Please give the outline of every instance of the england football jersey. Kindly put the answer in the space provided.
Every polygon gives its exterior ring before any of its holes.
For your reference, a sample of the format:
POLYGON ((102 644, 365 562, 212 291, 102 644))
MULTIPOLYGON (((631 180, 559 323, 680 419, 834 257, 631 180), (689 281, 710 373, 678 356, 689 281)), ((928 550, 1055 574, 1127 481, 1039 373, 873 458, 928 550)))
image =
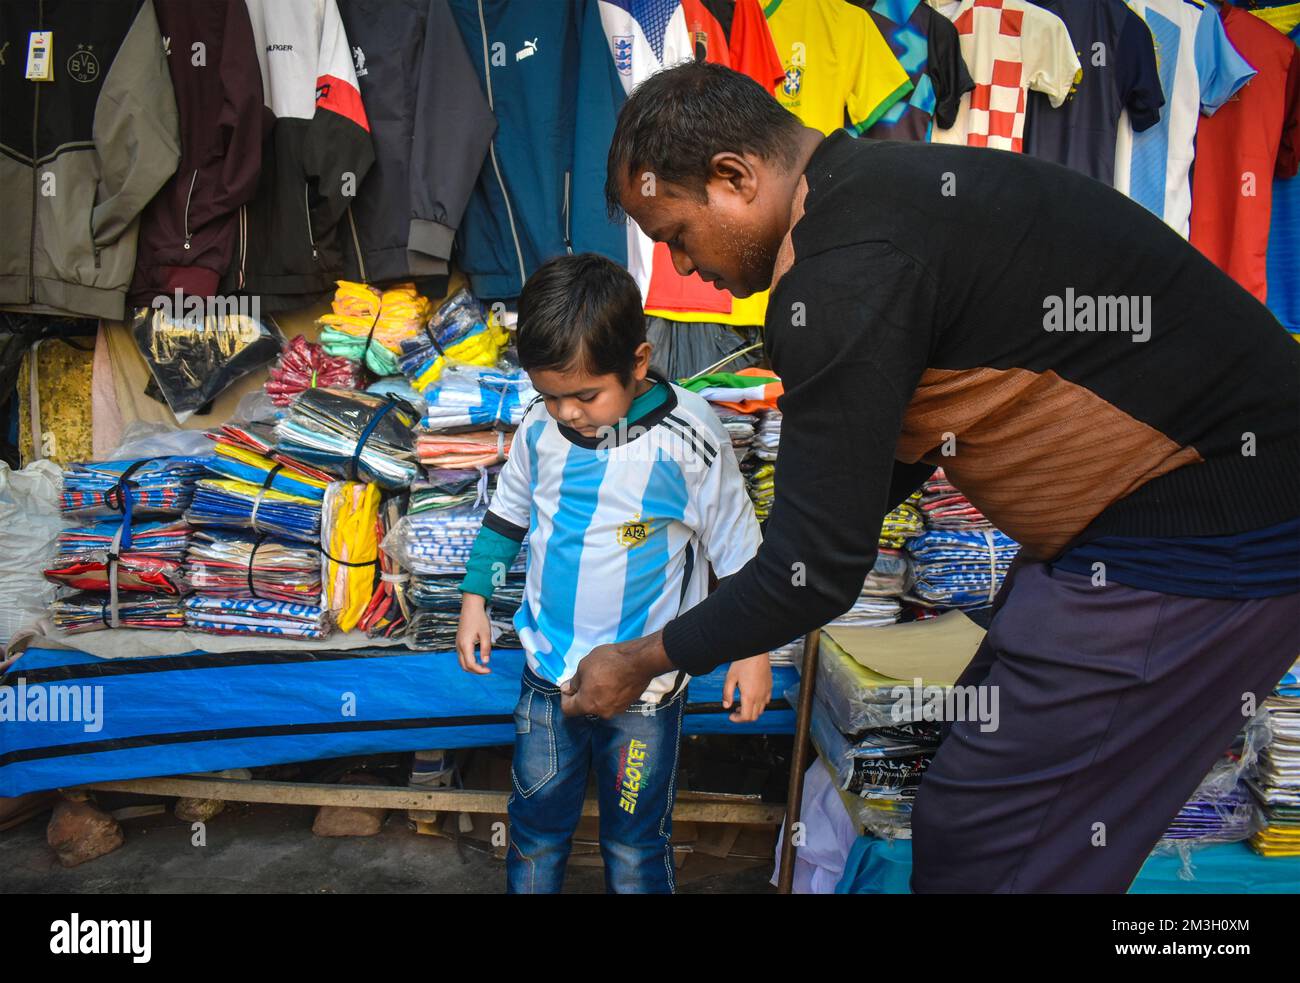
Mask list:
POLYGON ((1191 207, 1191 171, 1199 113, 1211 115, 1256 73, 1254 69, 1237 53, 1228 40, 1216 10, 1197 0, 1129 0, 1129 6, 1144 19, 1154 38, 1158 70, 1166 102, 1158 123, 1136 135, 1125 112, 1120 125, 1116 148, 1115 187, 1143 205, 1186 238, 1189 234, 1191 207))
MULTIPOLYGON (((632 426, 622 425, 611 434, 589 438, 556 422, 538 400, 523 417, 485 520, 485 526, 516 539, 526 535, 529 547, 524 598, 514 622, 531 670, 558 685, 571 677, 582 658, 599 645, 630 640, 652 633, 706 597, 709 565, 720 579, 735 573, 755 554, 761 536, 725 429, 705 399, 669 384, 665 402, 632 426)), ((651 704, 686 685, 687 675, 673 671, 655 678, 641 698, 651 704)))

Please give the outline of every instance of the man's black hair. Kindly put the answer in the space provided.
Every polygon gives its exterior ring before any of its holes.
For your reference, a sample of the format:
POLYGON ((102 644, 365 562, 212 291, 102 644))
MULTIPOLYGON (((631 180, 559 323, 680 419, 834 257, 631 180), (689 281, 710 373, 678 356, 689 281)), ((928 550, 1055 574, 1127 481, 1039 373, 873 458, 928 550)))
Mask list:
POLYGON ((704 189, 712 158, 720 152, 750 153, 792 167, 797 153, 796 137, 803 123, 751 78, 718 64, 689 62, 654 74, 635 88, 619 113, 608 157, 605 195, 610 217, 620 216, 619 188, 634 170, 653 174, 656 181, 683 185, 701 201, 707 200, 704 189))
POLYGON ((615 374, 625 386, 630 379, 637 347, 646 340, 646 327, 640 291, 633 277, 622 267, 606 257, 591 253, 556 257, 542 264, 526 281, 519 299, 517 345, 520 363, 525 370, 568 370, 578 367, 594 375, 615 374))

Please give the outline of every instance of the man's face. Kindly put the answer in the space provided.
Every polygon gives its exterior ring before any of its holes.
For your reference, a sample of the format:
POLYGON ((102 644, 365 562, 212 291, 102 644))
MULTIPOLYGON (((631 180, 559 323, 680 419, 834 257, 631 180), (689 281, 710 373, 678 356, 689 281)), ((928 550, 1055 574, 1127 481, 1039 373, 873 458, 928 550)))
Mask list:
POLYGON ((770 285, 776 253, 784 233, 769 197, 760 194, 757 183, 762 174, 752 170, 742 174, 724 170, 724 174, 711 177, 706 184, 707 202, 701 201, 689 188, 663 181, 644 181, 635 174, 622 185, 620 200, 625 211, 652 240, 667 244, 677 273, 686 276, 697 271, 703 280, 742 299, 770 285))

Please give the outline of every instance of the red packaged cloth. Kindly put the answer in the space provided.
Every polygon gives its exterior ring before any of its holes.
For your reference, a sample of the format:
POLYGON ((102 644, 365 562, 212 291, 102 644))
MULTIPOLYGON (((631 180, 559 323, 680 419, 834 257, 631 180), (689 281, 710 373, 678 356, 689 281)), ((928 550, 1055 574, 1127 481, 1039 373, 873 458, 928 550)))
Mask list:
POLYGON ((327 387, 356 390, 363 386, 362 370, 359 365, 344 358, 327 355, 321 345, 308 341, 304 336, 296 336, 286 346, 277 362, 268 372, 269 377, 264 387, 274 403, 279 406, 288 406, 297 395, 309 388, 327 387))

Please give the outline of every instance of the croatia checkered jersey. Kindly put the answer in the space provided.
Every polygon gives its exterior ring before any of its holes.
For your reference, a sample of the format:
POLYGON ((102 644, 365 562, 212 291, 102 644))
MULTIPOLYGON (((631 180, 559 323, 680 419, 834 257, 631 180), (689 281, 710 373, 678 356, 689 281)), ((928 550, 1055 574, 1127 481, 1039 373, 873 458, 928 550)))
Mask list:
MULTIPOLYGON (((736 573, 756 552, 761 534, 726 431, 707 401, 670 383, 665 402, 630 427, 623 423, 610 434, 589 438, 555 422, 539 400, 524 415, 483 524, 500 533, 529 543, 524 599, 514 622, 531 669, 558 685, 571 677, 582 658, 598 645, 633 639, 655 631, 706 597, 709 566, 720 579, 736 573)), ((688 680, 684 673, 669 672, 653 680, 641 699, 652 703, 680 690, 688 680)))

